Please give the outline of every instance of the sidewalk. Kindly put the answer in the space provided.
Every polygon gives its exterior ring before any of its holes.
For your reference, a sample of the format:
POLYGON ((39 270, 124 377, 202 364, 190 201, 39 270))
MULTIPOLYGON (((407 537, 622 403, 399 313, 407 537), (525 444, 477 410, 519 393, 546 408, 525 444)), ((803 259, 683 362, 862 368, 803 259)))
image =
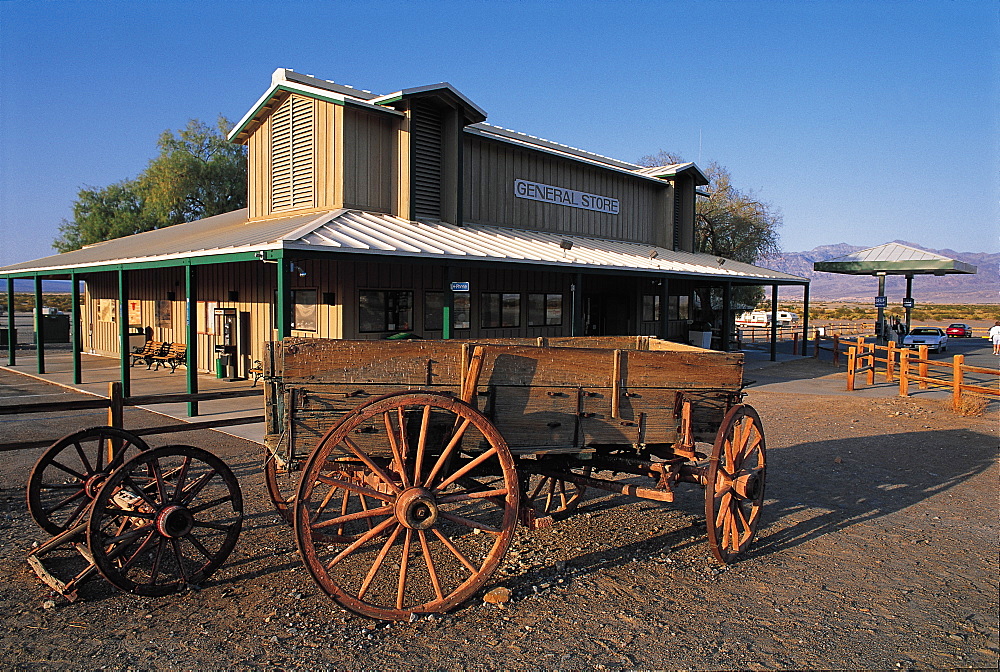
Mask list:
MULTIPOLYGON (((856 377, 856 389, 852 392, 847 391, 846 366, 833 367, 830 353, 823 351, 821 359, 790 354, 790 344, 786 344, 788 352, 782 354, 779 342, 779 351, 776 355, 777 361, 770 361, 770 349, 761 350, 745 349, 744 378, 748 391, 761 390, 789 394, 804 395, 849 396, 856 398, 886 398, 899 396, 899 383, 885 383, 884 372, 878 371, 874 385, 866 385, 864 374, 856 377)), ((920 389, 914 384, 909 391, 911 397, 949 400, 952 393, 946 389, 920 389)))
MULTIPOLYGON (((47 347, 45 353, 45 374, 38 375, 35 350, 18 350, 16 366, 1 365, 1 369, 25 375, 70 389, 105 398, 109 397, 109 383, 120 381, 120 361, 114 358, 85 354, 81 354, 81 377, 83 382, 77 385, 73 384, 71 350, 47 347)), ((198 417, 188 418, 187 403, 156 404, 139 408, 183 421, 218 420, 263 415, 263 387, 257 384, 262 396, 198 402, 198 417)), ((162 367, 158 370, 148 370, 143 363, 130 368, 131 392, 132 396, 145 395, 181 394, 187 391, 185 369, 181 366, 173 373, 162 367)), ((228 382, 206 374, 198 373, 198 392, 209 392, 251 388, 252 382, 248 380, 228 382)), ((223 427, 214 430, 263 444, 264 422, 223 427)))

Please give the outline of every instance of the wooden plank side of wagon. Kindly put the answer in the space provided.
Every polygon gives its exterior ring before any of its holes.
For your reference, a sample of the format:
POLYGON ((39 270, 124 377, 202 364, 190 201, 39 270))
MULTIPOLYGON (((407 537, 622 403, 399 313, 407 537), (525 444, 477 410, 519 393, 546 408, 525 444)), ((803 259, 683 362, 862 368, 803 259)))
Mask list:
POLYGON ((284 384, 295 384, 319 380, 326 383, 395 384, 402 387, 444 385, 459 385, 462 377, 462 347, 460 342, 440 341, 349 341, 318 339, 285 339, 278 346, 282 362, 281 379, 284 384))

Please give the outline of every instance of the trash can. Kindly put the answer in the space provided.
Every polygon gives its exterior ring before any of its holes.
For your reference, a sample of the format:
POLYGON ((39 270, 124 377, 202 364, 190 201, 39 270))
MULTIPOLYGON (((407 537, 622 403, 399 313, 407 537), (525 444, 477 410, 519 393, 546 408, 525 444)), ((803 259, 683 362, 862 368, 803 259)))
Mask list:
MULTIPOLYGON (((7 348, 8 346, 8 341, 9 333, 8 328, 4 327, 0 331, 0 347, 7 348)), ((17 333, 15 329, 14 334, 14 338, 13 340, 16 346, 17 340, 17 333)))
POLYGON ((711 322, 703 321, 695 321, 690 324, 688 333, 689 337, 689 344, 706 349, 710 349, 713 335, 711 322))
POLYGON ((216 358, 216 376, 219 380, 227 377, 228 369, 230 362, 230 355, 222 355, 216 358))

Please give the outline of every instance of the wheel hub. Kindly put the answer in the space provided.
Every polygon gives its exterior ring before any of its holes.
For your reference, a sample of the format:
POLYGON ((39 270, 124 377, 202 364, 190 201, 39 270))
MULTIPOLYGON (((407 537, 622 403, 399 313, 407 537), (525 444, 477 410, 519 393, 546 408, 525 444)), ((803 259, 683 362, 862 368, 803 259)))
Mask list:
POLYGON ((436 524, 439 514, 439 510, 433 495, 427 489, 414 487, 405 491, 398 497, 395 507, 396 516, 400 523, 408 528, 418 530, 427 530, 436 524))
POLYGON ((760 470, 755 470, 738 476, 733 483, 733 488, 738 495, 746 499, 755 500, 759 498, 762 493, 762 490, 764 481, 761 477, 760 470))
POLYGON ((168 538, 178 538, 187 534, 193 529, 195 520, 193 515, 185 507, 177 505, 172 505, 164 508, 156 515, 155 522, 156 528, 160 534, 168 538))
POLYGON ((90 476, 84 483, 84 490, 86 495, 91 499, 96 498, 98 490, 107 478, 107 473, 99 472, 90 476))

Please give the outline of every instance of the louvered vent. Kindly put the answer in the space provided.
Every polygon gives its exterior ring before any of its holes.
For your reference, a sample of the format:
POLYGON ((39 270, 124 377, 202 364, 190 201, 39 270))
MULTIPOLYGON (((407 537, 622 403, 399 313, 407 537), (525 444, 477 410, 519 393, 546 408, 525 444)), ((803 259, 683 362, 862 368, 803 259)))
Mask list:
POLYGON ((272 168, 271 191, 271 210, 275 211, 314 206, 314 108, 311 100, 293 96, 273 113, 271 120, 271 158, 272 168))
POLYGON ((424 104, 415 104, 413 109, 412 132, 413 169, 412 174, 412 205, 414 218, 431 218, 440 219, 441 214, 442 143, 443 121, 443 110, 424 104))
POLYGON ((681 202, 680 191, 675 184, 673 189, 674 195, 673 232, 673 250, 681 250, 681 202))

